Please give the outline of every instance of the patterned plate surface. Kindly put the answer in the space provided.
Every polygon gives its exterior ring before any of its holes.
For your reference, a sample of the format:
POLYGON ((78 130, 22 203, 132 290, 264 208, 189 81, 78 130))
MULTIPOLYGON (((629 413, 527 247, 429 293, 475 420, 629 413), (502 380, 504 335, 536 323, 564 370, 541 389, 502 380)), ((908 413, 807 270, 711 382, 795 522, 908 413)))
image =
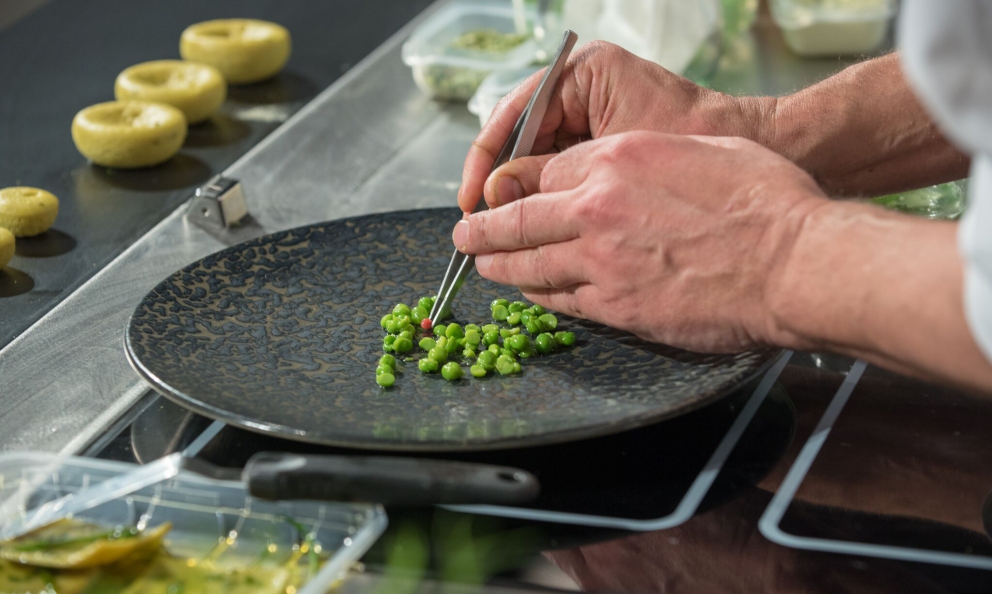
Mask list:
MULTIPOLYGON (((270 235, 218 252, 177 272, 153 289, 135 310, 126 332, 126 349, 132 365, 164 395, 202 414, 250 429, 310 442, 377 449, 456 450, 517 447, 591 437, 643 425, 693 409, 724 395, 759 372, 777 354, 769 350, 732 355, 702 355, 653 344, 597 324, 559 315, 559 328, 577 332, 577 346, 551 355, 523 360, 523 374, 446 382, 437 374, 423 375, 414 362, 398 362, 401 372, 393 389, 380 389, 373 379, 384 333, 378 321, 396 302, 411 302, 436 290, 450 258, 450 230, 461 215, 457 209, 430 209, 379 214, 313 225, 270 235)), ((486 281, 473 273, 462 287, 452 311, 460 323, 489 323, 489 303, 496 297, 519 298, 517 290, 486 281)))

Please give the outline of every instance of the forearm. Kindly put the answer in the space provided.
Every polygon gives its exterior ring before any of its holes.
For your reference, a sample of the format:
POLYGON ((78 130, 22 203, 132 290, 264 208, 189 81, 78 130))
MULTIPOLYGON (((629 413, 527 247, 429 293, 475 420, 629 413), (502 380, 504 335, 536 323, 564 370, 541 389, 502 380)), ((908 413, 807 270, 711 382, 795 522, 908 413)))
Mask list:
POLYGON ((886 194, 967 177, 969 159, 946 140, 915 96, 902 72, 897 53, 852 66, 824 81, 792 95, 764 103, 760 127, 755 132, 757 141, 788 158, 810 173, 827 193, 836 196, 868 196, 886 194))
POLYGON ((826 202, 807 216, 789 258, 774 279, 768 296, 777 342, 805 350, 828 350, 848 354, 896 371, 992 393, 992 366, 975 344, 964 315, 962 293, 963 264, 956 246, 956 223, 928 221, 890 212, 869 205, 826 202))

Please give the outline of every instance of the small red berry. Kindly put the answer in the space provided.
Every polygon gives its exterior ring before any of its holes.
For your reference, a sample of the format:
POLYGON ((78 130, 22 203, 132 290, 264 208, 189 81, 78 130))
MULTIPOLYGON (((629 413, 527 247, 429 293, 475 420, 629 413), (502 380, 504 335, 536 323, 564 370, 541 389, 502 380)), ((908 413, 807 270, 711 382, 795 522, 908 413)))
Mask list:
POLYGON ((432 323, 430 319, 426 318, 424 318, 420 324, 422 329, 426 330, 430 330, 432 327, 432 323))

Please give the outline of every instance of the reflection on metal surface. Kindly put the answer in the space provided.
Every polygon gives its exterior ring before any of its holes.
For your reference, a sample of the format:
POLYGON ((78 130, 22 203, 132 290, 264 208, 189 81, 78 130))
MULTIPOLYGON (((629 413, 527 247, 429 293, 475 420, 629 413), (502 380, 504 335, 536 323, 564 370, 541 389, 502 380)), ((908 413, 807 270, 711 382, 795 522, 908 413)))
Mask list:
POLYGON ((54 257, 67 253, 76 247, 77 242, 73 237, 59 230, 52 228, 41 234, 32 237, 18 238, 16 245, 16 255, 21 257, 38 258, 54 257))
MULTIPOLYGON (((867 367, 866 362, 858 361, 851 369, 822 418, 762 516, 759 525, 762 534, 771 541, 789 547, 810 550, 970 568, 992 570, 992 558, 982 555, 972 554, 970 549, 965 553, 926 549, 931 543, 921 543, 919 547, 882 544, 849 540, 854 535, 848 534, 840 538, 813 536, 796 534, 785 527, 783 521, 790 506, 796 503, 796 495, 821 451, 867 367)), ((929 533, 910 530, 910 534, 919 537, 929 537, 929 533)), ((948 525, 946 532, 963 532, 948 525)), ((896 535, 905 531, 893 530, 896 535)), ((920 464, 919 460, 914 460, 913 464, 920 464)))
POLYGON ((28 293, 34 288, 35 284, 34 280, 28 275, 22 271, 10 266, 0 269, 0 298, 14 297, 28 293))

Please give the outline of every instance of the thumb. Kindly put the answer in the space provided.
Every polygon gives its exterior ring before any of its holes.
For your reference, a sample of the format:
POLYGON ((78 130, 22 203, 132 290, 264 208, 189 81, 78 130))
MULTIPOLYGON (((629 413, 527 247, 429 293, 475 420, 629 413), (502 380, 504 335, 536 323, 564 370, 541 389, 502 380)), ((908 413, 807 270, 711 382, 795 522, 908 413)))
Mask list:
POLYGON ((484 197, 489 207, 494 208, 506 205, 521 198, 540 192, 540 182, 542 172, 547 163, 558 154, 554 153, 545 155, 533 156, 518 158, 503 165, 492 172, 486 181, 484 188, 484 197))

